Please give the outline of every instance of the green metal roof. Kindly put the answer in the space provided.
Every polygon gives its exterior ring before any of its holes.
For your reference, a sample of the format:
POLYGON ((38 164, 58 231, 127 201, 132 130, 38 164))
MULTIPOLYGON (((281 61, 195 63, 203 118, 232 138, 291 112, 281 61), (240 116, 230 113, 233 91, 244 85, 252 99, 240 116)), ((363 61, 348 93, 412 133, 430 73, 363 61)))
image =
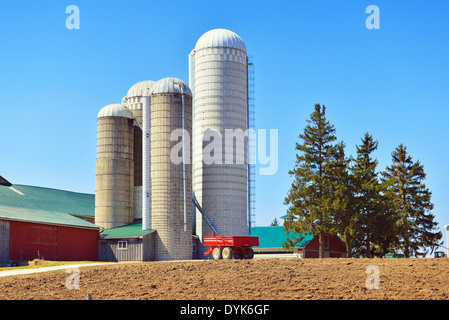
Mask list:
POLYGON ((95 215, 95 195, 91 194, 79 193, 62 190, 41 187, 20 185, 14 185, 10 187, 4 186, 0 186, 0 206, 5 206, 13 208, 28 208, 78 215, 94 217, 95 215))
POLYGON ((142 230, 142 219, 135 219, 134 222, 128 225, 110 229, 105 229, 100 232, 100 236, 105 239, 120 238, 129 238, 142 237, 155 231, 156 230, 142 230))
POLYGON ((66 225, 78 227, 99 228, 99 227, 89 222, 74 216, 95 216, 95 200, 94 195, 78 193, 68 191, 31 186, 17 185, 8 186, 4 185, 0 185, 0 218, 11 220, 23 221, 39 223, 66 225))
MULTIPOLYGON (((263 249, 274 248, 282 248, 282 244, 288 237, 292 239, 298 237, 298 234, 294 232, 290 232, 287 236, 283 226, 262 226, 260 227, 252 227, 250 236, 259 237, 259 245, 257 248, 263 249)), ((295 245, 295 247, 304 247, 307 243, 313 239, 314 235, 312 234, 303 234, 300 242, 295 245)))

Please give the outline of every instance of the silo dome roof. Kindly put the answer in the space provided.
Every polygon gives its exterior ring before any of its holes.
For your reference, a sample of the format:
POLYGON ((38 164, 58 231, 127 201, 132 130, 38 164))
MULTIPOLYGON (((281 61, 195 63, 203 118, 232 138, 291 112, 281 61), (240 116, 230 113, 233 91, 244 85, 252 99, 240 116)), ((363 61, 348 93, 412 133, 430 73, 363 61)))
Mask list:
POLYGON ((102 108, 99 112, 97 118, 104 117, 123 117, 127 118, 134 119, 134 117, 132 111, 126 107, 121 104, 120 104, 114 103, 116 104, 110 104, 102 108))
POLYGON ((152 94, 163 93, 181 93, 180 88, 181 85, 183 93, 187 95, 192 96, 192 93, 190 89, 186 84, 186 83, 179 79, 172 77, 169 77, 158 80, 153 86, 151 92, 152 94))
POLYGON ((195 50, 199 50, 204 48, 215 47, 223 47, 236 48, 242 50, 246 52, 246 48, 245 44, 240 36, 233 32, 229 30, 225 29, 214 29, 207 32, 200 37, 195 46, 195 50))
POLYGON ((135 97, 140 97, 144 95, 147 91, 147 90, 151 90, 152 87, 155 82, 156 81, 149 80, 145 80, 147 81, 142 81, 135 84, 129 89, 127 94, 126 98, 135 97))

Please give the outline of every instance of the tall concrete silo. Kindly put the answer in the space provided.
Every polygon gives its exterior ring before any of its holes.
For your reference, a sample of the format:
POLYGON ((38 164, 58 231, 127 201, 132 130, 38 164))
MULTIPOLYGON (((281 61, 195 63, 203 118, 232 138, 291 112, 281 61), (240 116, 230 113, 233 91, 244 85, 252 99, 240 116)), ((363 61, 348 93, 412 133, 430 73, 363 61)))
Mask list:
MULTIPOLYGON (((199 203, 219 234, 239 236, 247 234, 247 182, 246 137, 244 146, 240 148, 232 147, 232 155, 226 152, 226 129, 230 133, 247 132, 247 60, 246 47, 241 37, 231 31, 224 29, 214 29, 201 36, 189 56, 189 80, 194 99, 193 108, 193 191, 199 203), (232 156, 231 164, 225 159, 232 156), (221 151, 217 142, 221 138, 221 151), (216 147, 211 152, 211 142, 216 147), (243 157, 244 163, 240 161, 243 157)), ((212 230, 200 214, 196 214, 196 232, 198 236, 211 235, 212 230)))
POLYGON ((134 117, 131 111, 121 104, 111 104, 102 108, 99 112, 97 118, 97 148, 96 171, 95 204, 95 224, 107 229, 127 225, 133 221, 133 214, 134 166, 133 159, 134 131, 133 127, 134 117))
POLYGON ((192 113, 192 95, 188 86, 182 81, 171 76, 157 81, 153 86, 150 98, 151 110, 150 132, 151 148, 150 152, 151 160, 151 182, 152 186, 151 207, 151 228, 157 231, 155 243, 155 260, 180 260, 192 258, 192 217, 191 213, 192 197, 191 143, 192 113))
MULTIPOLYGON (((138 219, 142 218, 142 195, 143 177, 142 138, 142 127, 144 126, 143 113, 145 106, 145 100, 149 93, 155 81, 146 80, 134 84, 128 91, 126 96, 122 101, 132 112, 136 120, 140 124, 140 128, 136 123, 134 126, 134 217, 138 219)), ((149 183, 149 192, 151 192, 151 186, 149 183)))

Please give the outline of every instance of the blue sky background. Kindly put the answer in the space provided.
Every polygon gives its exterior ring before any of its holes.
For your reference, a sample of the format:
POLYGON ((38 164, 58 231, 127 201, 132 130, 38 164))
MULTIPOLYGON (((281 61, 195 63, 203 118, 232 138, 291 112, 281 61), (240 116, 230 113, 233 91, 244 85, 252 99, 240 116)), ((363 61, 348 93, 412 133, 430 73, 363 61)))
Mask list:
POLYGON ((246 43, 248 54, 254 56, 256 81, 256 127, 266 129, 279 129, 279 166, 277 174, 270 176, 257 176, 256 195, 256 225, 267 225, 287 212, 283 202, 292 181, 288 173, 295 161, 295 141, 304 128, 315 103, 326 104, 328 120, 336 126, 338 140, 345 140, 348 154, 355 155, 355 146, 367 131, 380 143, 375 155, 379 161, 379 170, 390 164, 391 153, 400 143, 404 143, 413 159, 421 161, 427 174, 426 184, 433 193, 434 212, 441 230, 449 221, 448 177, 447 162, 448 157, 449 83, 449 0, 418 1, 348 1, 321 0, 311 1, 135 1, 50 1, 0 1, 0 117, 1 123, 0 154, 0 174, 13 183, 42 186, 91 193, 95 191, 96 115, 103 105, 118 103, 134 83, 144 80, 156 80, 171 75, 188 82, 188 55, 201 35, 213 28, 227 28, 239 34, 246 43), (368 30, 365 26, 366 6, 376 4, 380 10, 380 30, 368 30), (66 7, 73 4, 80 8, 80 30, 66 30, 66 7))

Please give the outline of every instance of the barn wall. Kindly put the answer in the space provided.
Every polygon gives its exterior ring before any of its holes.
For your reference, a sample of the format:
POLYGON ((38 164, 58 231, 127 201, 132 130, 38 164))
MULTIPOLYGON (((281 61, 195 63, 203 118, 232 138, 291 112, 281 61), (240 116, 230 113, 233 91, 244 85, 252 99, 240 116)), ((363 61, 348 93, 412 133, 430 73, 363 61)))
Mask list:
POLYGON ((304 250, 304 257, 307 258, 319 258, 319 251, 317 250, 304 250))
POLYGON ((155 259, 155 242, 154 240, 155 236, 155 232, 154 232, 144 236, 143 241, 143 261, 154 261, 155 259))
POLYGON ((129 238, 125 239, 116 239, 100 240, 100 259, 103 261, 111 261, 115 262, 120 261, 142 261, 142 251, 143 243, 142 239, 134 238, 132 239, 129 238), (118 249, 118 241, 127 241, 127 249, 118 249))
POLYGON ((0 220, 0 266, 5 265, 6 263, 9 259, 9 245, 10 229, 10 225, 9 221, 0 220))
POLYGON ((81 260, 94 261, 98 260, 98 240, 99 234, 97 230, 74 228, 59 226, 58 229, 58 259, 64 261, 76 260, 81 261, 81 260))
POLYGON ((10 260, 32 260, 38 258, 49 260, 92 260, 94 261, 98 259, 98 230, 92 229, 85 229, 59 226, 47 225, 14 221, 10 221, 10 260))
POLYGON ((155 256, 155 252, 154 237, 155 233, 151 233, 141 238, 135 238, 113 239, 104 239, 100 240, 99 245, 99 259, 102 261, 110 261, 114 262, 123 261, 154 261, 155 256), (127 241, 127 249, 118 249, 118 241, 127 241))
MULTIPOLYGON (((343 257, 346 252, 346 248, 338 236, 334 235, 329 235, 324 237, 325 244, 324 255, 325 257, 329 257, 333 258, 338 257, 343 257)), ((319 237, 317 234, 305 247, 305 258, 319 258, 319 237)))
POLYGON ((102 261, 106 261, 117 262, 117 259, 109 243, 110 240, 101 239, 99 242, 99 254, 98 252, 99 260, 102 261))
POLYGON ((344 244, 338 236, 332 235, 330 237, 330 242, 329 251, 334 252, 346 252, 346 248, 344 244))
POLYGON ((44 225, 14 221, 10 221, 10 260, 32 260, 38 258, 44 258, 48 260, 57 260, 57 226, 44 225))

